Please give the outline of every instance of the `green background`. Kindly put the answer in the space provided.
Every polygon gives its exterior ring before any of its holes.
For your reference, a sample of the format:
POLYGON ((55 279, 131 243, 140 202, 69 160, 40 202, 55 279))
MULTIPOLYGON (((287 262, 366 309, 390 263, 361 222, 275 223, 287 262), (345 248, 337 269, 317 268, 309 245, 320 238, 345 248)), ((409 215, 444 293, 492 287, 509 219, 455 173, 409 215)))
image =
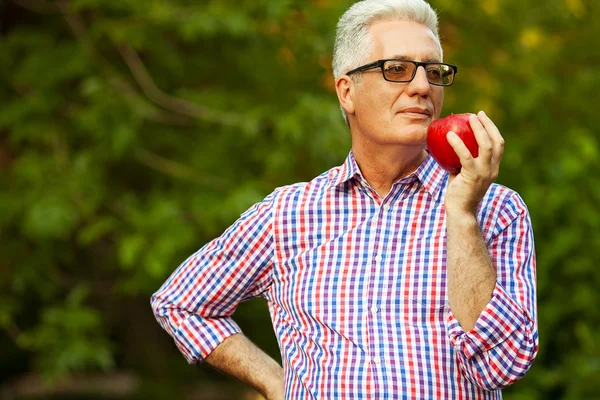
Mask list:
MULTIPOLYGON (((256 398, 245 387, 206 366, 188 366, 166 333, 154 321, 148 298, 183 259, 219 234, 248 207, 279 186, 307 180, 344 161, 350 142, 334 93, 330 66, 336 20, 352 1, 230 0, 209 1, 161 0, 3 0, 0 9, 0 397, 99 399, 112 393, 119 399, 205 399, 256 398)), ((599 104, 600 72, 600 0, 432 0, 439 14, 446 61, 459 65, 456 83, 446 90, 444 114, 485 110, 498 125, 507 142, 498 182, 517 190, 528 204, 533 220, 537 249, 540 352, 529 375, 505 391, 506 399, 590 399, 600 394, 600 270, 597 253, 600 246, 599 104)), ((256 300, 241 305, 234 316, 251 339, 280 359, 264 301, 256 300)))

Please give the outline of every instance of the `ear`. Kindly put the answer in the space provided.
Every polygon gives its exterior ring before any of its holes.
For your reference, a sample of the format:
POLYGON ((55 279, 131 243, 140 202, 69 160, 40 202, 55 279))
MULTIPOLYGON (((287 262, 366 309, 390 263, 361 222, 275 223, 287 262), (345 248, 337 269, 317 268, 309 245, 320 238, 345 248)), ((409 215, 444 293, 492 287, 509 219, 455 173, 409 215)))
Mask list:
POLYGON ((355 88, 355 83, 350 77, 346 75, 342 75, 336 80, 335 85, 337 96, 341 106, 346 112, 348 114, 354 114, 355 110, 353 100, 355 88))

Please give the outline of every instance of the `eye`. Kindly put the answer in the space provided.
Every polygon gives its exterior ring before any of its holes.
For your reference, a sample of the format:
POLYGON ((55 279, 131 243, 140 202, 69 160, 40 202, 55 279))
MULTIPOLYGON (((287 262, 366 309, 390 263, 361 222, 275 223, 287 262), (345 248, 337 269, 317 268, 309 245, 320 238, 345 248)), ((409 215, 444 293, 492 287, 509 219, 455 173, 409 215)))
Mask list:
POLYGON ((428 74, 432 77, 441 78, 443 74, 440 68, 435 68, 433 69, 428 70, 428 74))
POLYGON ((392 73, 395 74, 401 74, 405 72, 406 70, 406 66, 403 64, 397 63, 399 64, 394 64, 390 65, 386 68, 386 72, 392 73))
POLYGON ((441 83, 443 80, 445 75, 445 71, 442 65, 430 65, 427 69, 427 76, 429 81, 435 83, 441 83))

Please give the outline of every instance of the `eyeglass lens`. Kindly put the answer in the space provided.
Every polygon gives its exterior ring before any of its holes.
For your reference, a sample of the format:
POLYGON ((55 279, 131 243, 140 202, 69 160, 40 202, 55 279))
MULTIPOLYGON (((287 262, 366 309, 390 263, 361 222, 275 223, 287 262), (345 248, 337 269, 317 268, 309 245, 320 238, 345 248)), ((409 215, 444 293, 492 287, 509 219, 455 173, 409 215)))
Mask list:
MULTIPOLYGON (((384 75, 387 80, 399 82, 407 82, 412 80, 415 72, 416 65, 409 61, 400 61, 394 60, 385 62, 383 67, 384 75)), ((426 72, 427 78, 430 83, 441 85, 447 85, 452 84, 454 72, 451 66, 443 64, 431 64, 426 66, 426 72)))

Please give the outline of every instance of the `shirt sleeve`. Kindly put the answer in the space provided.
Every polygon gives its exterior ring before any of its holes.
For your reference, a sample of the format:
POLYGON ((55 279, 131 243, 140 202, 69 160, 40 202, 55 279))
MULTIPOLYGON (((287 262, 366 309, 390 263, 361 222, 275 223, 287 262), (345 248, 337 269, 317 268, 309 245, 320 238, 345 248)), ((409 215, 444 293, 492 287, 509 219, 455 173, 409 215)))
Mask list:
POLYGON ((201 362, 226 338, 241 331, 231 316, 240 302, 259 296, 266 292, 272 283, 272 262, 274 254, 272 231, 272 206, 276 191, 260 202, 256 204, 248 210, 218 238, 210 242, 182 263, 151 298, 151 305, 157 321, 173 338, 178 348, 190 364, 201 362))
POLYGON ((497 273, 497 281, 490 301, 481 313, 472 330, 465 332, 450 310, 447 325, 451 343, 454 348, 459 366, 468 379, 481 388, 488 390, 501 389, 513 383, 524 376, 532 364, 538 350, 538 338, 535 281, 536 277, 536 263, 533 236, 530 219, 526 206, 520 197, 515 194, 507 203, 499 215, 495 230, 495 236, 488 244, 491 259, 497 273))

